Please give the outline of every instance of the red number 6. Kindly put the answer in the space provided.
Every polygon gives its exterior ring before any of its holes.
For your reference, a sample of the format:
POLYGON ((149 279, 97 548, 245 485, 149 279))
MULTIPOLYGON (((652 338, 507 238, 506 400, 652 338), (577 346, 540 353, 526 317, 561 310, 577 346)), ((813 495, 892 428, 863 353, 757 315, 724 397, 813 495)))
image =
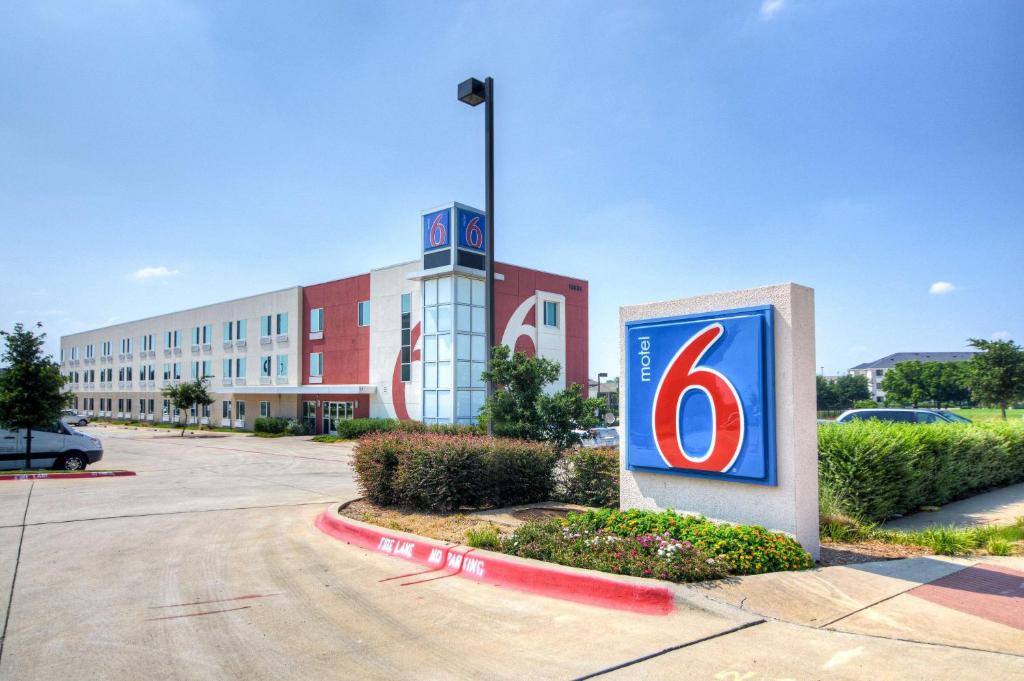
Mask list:
POLYGON ((658 451, 669 467, 712 472, 725 472, 733 465, 742 447, 745 427, 742 407, 736 389, 725 376, 713 369, 696 366, 704 355, 724 334, 722 324, 714 323, 704 328, 689 339, 670 362, 663 375, 656 390, 652 415, 652 426, 658 451), (710 446, 703 455, 694 455, 686 452, 683 446, 679 420, 683 397, 689 390, 700 390, 708 397, 711 407, 712 432, 710 446))

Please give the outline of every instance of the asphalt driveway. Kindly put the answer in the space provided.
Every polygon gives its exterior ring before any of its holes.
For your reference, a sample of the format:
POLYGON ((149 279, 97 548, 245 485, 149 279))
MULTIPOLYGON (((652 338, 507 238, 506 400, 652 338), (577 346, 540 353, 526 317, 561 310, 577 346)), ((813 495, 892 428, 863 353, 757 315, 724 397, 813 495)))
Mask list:
POLYGON ((136 470, 137 477, 0 482, 0 612, 6 620, 0 662, 1 679, 432 679, 436 678, 565 679, 608 674, 623 678, 1004 678, 1023 673, 1022 657, 872 636, 815 629, 753 612, 736 593, 701 595, 669 617, 602 610, 458 579, 406 580, 416 566, 351 547, 316 531, 312 521, 328 505, 358 496, 348 463, 352 448, 293 439, 265 440, 241 435, 180 439, 169 433, 93 427, 105 444, 103 467, 136 470))

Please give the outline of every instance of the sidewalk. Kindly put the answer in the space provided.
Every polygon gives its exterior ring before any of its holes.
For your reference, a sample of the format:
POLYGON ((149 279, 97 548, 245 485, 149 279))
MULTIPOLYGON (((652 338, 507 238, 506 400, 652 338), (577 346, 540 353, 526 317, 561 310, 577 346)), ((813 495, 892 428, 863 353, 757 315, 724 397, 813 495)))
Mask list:
POLYGON ((1018 517, 1024 517, 1024 482, 991 491, 948 504, 936 512, 921 512, 884 523, 884 529, 911 530, 918 530, 937 525, 964 527, 993 524, 1006 525, 1013 524, 1018 517))

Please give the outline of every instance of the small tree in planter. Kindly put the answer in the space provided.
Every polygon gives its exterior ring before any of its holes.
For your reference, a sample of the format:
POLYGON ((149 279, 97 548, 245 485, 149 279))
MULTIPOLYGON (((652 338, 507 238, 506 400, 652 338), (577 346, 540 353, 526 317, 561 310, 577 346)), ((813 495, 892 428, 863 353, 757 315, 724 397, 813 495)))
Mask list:
POLYGON ((554 361, 539 357, 529 357, 522 353, 512 353, 507 346, 497 346, 492 349, 491 369, 483 373, 483 379, 493 381, 497 386, 493 396, 484 406, 481 417, 493 421, 494 434, 537 441, 548 441, 559 453, 582 442, 579 432, 596 426, 598 422, 597 413, 605 402, 599 398, 584 399, 580 386, 573 385, 551 395, 545 394, 544 387, 558 379, 561 365, 554 361))
MULTIPOLYGON (((32 430, 34 426, 55 423, 60 419, 61 410, 71 403, 72 394, 60 392, 66 382, 58 366, 51 357, 42 355, 42 346, 46 337, 45 333, 36 334, 18 322, 12 332, 0 331, 7 345, 1 359, 7 366, 0 374, 0 425, 6 428, 27 429, 25 468, 31 468, 32 430)), ((41 329, 41 324, 37 322, 36 327, 41 329)))
POLYGON ((208 391, 207 378, 204 377, 193 381, 163 388, 162 393, 182 415, 182 426, 181 437, 185 434, 187 426, 187 413, 190 408, 195 407, 197 414, 201 412, 201 408, 211 404, 215 401, 208 391))

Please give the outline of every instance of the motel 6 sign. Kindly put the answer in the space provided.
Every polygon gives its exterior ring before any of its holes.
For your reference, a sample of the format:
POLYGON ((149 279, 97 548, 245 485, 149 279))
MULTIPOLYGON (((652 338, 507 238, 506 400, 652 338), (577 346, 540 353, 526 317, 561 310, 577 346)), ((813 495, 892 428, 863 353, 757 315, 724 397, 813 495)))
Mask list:
POLYGON ((457 230, 457 244, 459 249, 485 253, 485 232, 486 218, 484 214, 464 207, 459 204, 455 204, 451 207, 424 214, 422 218, 423 238, 423 251, 428 251, 450 247, 453 215, 457 230))
POLYGON ((628 419, 626 437, 626 465, 630 470, 683 475, 766 485, 776 485, 773 325, 771 305, 667 318, 639 320, 626 322, 626 371, 628 419))
POLYGON ((485 252, 485 218, 483 214, 457 206, 458 244, 460 248, 472 250, 481 253, 485 252))
POLYGON ((451 219, 451 209, 445 209, 422 215, 423 227, 424 251, 448 247, 450 243, 451 219))

